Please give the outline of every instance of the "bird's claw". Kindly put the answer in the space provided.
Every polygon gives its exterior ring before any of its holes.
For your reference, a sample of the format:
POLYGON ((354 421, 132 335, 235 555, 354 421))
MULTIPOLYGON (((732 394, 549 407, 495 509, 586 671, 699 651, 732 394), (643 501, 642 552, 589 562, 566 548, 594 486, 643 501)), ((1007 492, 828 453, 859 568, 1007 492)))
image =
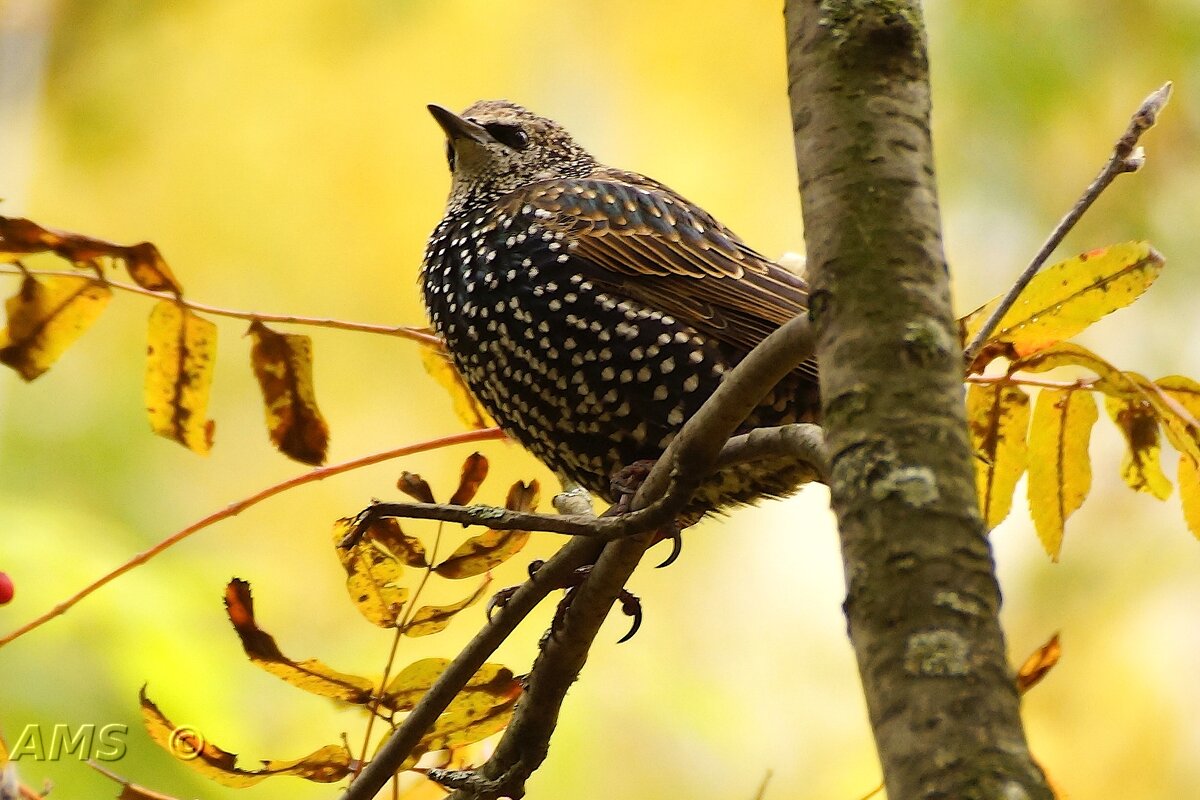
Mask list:
POLYGON ((669 566, 677 560, 682 551, 682 528, 678 523, 674 523, 659 530, 656 535, 656 542, 670 539, 672 543, 672 549, 668 557, 655 567, 660 569, 669 566))
MULTIPOLYGON (((508 603, 520 587, 520 585, 503 588, 495 593, 489 601, 485 611, 487 619, 490 623, 493 619, 493 615, 496 610, 501 609, 508 603)), ((529 578, 533 579, 536 573, 545 563, 543 560, 535 560, 530 562, 527 568, 529 578)))
POLYGON ((632 638, 640 628, 643 618, 643 611, 640 598, 627 590, 622 588, 619 597, 622 612, 633 620, 629 631, 617 643, 623 643, 632 638))
MULTIPOLYGON (((576 589, 580 586, 590 573, 591 565, 577 568, 573 573, 569 583, 565 588, 565 593, 557 608, 547 635, 553 635, 564 623, 566 614, 571 605, 576 589)), ((622 612, 633 619, 630 630, 617 642, 622 643, 629 640, 639 629, 643 620, 643 612, 640 598, 622 587, 618 596, 622 612)))

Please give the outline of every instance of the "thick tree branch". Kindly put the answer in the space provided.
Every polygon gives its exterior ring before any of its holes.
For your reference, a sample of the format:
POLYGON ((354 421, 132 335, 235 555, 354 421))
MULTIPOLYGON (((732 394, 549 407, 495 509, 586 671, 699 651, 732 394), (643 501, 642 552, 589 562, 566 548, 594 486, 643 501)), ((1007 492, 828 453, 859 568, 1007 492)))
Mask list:
POLYGON ((929 77, 921 12, 917 0, 787 0, 786 11, 790 92, 822 386, 823 420, 831 466, 831 499, 838 519, 847 585, 846 613, 889 796, 895 800, 919 798, 1051 798, 1043 776, 1029 756, 998 618, 1000 599, 991 554, 978 511, 962 393, 962 361, 949 299, 948 273, 942 249, 930 134, 929 77))

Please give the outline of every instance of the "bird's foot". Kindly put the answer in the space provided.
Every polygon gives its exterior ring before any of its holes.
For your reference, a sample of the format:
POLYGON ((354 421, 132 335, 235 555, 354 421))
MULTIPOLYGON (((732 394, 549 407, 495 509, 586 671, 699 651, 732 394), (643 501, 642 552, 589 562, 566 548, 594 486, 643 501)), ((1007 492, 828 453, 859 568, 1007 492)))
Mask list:
MULTIPOLYGON (((549 629, 543 638, 542 644, 562 627, 567 612, 574 597, 574 592, 586 579, 592 569, 591 565, 577 568, 559 588, 565 589, 565 594, 559 603, 549 629)), ((618 596, 622 612, 633 619, 630 630, 617 643, 625 642, 630 639, 640 627, 643 616, 640 598, 623 588, 618 596)), ((520 587, 514 586, 500 590, 490 600, 486 610, 487 617, 490 623, 495 611, 504 607, 520 587)), ((536 573, 545 562, 539 560, 530 563, 529 568, 530 580, 534 579, 536 573)))
POLYGON ((611 493, 616 499, 616 513, 628 513, 631 504, 638 490, 649 475, 656 461, 652 460, 639 460, 616 471, 612 476, 610 482, 611 493))
MULTIPOLYGON (((561 629, 577 588, 582 585, 592 570, 592 565, 587 565, 574 570, 566 586, 564 595, 559 603, 550 627, 543 639, 543 643, 561 629)), ((639 629, 643 619, 643 613, 640 598, 623 587, 617 597, 623 614, 633 619, 629 631, 617 643, 622 643, 629 640, 639 629)))
MULTIPOLYGON (((494 612, 505 607, 523 583, 517 585, 504 588, 494 594, 488 604, 485 611, 489 623, 492 621, 494 612)), ((532 580, 537 572, 545 563, 543 560, 535 560, 529 563, 527 569, 530 580, 532 580)))

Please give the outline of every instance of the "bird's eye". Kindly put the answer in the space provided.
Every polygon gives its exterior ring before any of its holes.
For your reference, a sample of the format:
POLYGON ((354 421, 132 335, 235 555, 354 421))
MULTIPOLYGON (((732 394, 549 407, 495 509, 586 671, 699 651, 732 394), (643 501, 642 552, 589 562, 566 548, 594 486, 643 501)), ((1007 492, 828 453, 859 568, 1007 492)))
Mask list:
POLYGON ((529 144, 528 134, 518 125, 505 123, 487 123, 482 126, 495 140, 517 151, 526 149, 529 144))
POLYGON ((453 171, 456 163, 456 153, 451 142, 447 140, 446 147, 446 157, 450 170, 453 171))

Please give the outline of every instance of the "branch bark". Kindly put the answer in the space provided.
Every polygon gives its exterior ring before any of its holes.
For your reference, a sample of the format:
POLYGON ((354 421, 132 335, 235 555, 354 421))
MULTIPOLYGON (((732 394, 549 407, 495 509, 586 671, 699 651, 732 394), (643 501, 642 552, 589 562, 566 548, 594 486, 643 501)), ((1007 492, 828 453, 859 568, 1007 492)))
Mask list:
POLYGON ((990 550, 978 512, 962 394, 962 358, 951 311, 932 162, 928 64, 918 0, 787 0, 789 90, 804 216, 833 506, 838 518, 847 584, 846 611, 889 798, 1051 798, 1043 776, 1028 752, 998 617, 1000 597, 990 550))

